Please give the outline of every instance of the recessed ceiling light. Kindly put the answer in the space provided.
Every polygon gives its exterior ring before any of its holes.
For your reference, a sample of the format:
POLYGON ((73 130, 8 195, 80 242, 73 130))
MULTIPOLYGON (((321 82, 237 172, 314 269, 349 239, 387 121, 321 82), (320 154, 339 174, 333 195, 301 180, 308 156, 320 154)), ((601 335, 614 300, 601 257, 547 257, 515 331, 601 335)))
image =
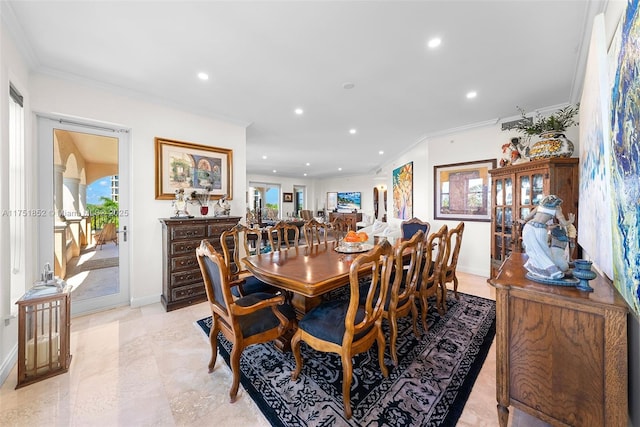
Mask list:
POLYGON ((263 159, 267 160, 265 159, 267 159, 267 155, 263 155, 262 158, 263 159))
POLYGON ((273 173, 277 173, 277 170, 275 169, 274 168, 273 173))
POLYGON ((477 92, 473 91, 471 91, 467 93, 466 96, 468 99, 472 99, 476 97, 477 97, 477 92))
POLYGON ((442 40, 441 39, 436 37, 429 40, 427 44, 429 48, 433 48, 437 47, 441 44, 442 40))
POLYGON ((342 168, 340 167, 339 166, 338 171, 342 171, 342 168))
POLYGON ((296 115, 302 115, 304 112, 305 111, 301 108, 296 108, 294 111, 296 115))
POLYGON ((302 174, 306 177, 307 175, 307 173, 302 174))
POLYGON ((208 74, 204 73, 205 72, 201 72, 199 73, 198 74, 198 78, 202 80, 208 80, 209 77, 208 74))
POLYGON ((352 134, 352 135, 357 133, 357 130, 354 128, 353 128, 349 130, 349 133, 352 134))
POLYGON ((310 163, 308 162, 307 161, 306 166, 310 166, 310 163))
POLYGON ((383 155, 384 153, 383 149, 382 151, 381 149, 379 152, 379 155, 383 155))

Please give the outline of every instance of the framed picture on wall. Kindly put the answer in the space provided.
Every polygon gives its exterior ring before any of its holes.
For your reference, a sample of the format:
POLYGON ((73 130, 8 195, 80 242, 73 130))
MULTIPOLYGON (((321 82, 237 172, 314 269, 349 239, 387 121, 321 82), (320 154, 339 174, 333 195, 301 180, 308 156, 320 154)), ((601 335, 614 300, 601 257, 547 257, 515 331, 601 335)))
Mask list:
POLYGON ((183 190, 186 195, 194 191, 199 192, 208 191, 212 199, 219 199, 225 196, 227 200, 232 200, 232 150, 228 149, 155 137, 155 200, 170 200, 175 198, 176 191, 183 190))
POLYGON ((434 166, 434 218, 444 220, 491 221, 491 214, 489 196, 490 175, 488 171, 496 167, 496 159, 434 166))
POLYGON ((409 162, 393 170, 393 217, 405 220, 413 217, 413 162, 409 162))
POLYGON ((283 192, 283 202, 293 202, 293 193, 287 192, 283 192))

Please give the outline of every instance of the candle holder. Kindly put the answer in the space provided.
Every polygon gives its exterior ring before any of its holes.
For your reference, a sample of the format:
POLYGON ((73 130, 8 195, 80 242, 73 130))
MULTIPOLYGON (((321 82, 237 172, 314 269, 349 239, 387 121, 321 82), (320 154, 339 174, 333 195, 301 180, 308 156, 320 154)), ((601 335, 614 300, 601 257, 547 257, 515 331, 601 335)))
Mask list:
POLYGON ((577 289, 588 292, 592 292, 595 290, 589 285, 588 281, 593 279, 597 277, 597 274, 591 270, 592 266, 592 261, 581 259, 573 261, 575 266, 573 272, 573 276, 579 279, 580 281, 576 286, 577 289))

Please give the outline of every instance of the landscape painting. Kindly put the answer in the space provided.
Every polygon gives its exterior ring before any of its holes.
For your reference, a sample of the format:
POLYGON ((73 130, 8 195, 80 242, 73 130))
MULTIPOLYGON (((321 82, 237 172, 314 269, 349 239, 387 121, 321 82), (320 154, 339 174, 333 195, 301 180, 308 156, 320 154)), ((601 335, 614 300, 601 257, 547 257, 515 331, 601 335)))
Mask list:
POLYGON ((176 191, 183 191, 186 195, 194 191, 200 193, 205 192, 214 199, 224 198, 232 200, 232 150, 228 149, 161 138, 156 137, 155 142, 156 182, 156 199, 165 200, 174 199, 176 191))

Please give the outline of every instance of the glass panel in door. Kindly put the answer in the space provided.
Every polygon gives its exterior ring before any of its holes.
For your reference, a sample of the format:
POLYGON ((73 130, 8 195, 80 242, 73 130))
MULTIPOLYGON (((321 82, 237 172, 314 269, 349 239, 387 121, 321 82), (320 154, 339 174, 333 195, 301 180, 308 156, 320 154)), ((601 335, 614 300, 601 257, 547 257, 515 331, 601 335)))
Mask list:
POLYGON ((542 200, 544 188, 544 179, 543 174, 534 174, 532 177, 532 203, 530 204, 537 205, 542 200))
POLYGON ((530 177, 527 175, 521 177, 520 182, 520 205, 531 205, 530 192, 530 177))
POLYGON ((72 288, 72 315, 101 310, 125 304, 129 302, 129 280, 128 261, 129 257, 128 228, 129 224, 128 189, 128 132, 123 129, 111 129, 86 123, 68 123, 64 120, 40 116, 38 123, 40 181, 40 206, 52 206, 52 216, 40 219, 39 227, 41 231, 39 254, 40 264, 50 263, 56 275, 65 280, 72 288), (46 238, 45 230, 51 230, 51 239, 46 238))
POLYGON ((503 179, 502 181, 501 179, 496 181, 496 197, 495 204, 496 206, 500 206, 504 204, 503 197, 504 199, 503 188, 503 179))

